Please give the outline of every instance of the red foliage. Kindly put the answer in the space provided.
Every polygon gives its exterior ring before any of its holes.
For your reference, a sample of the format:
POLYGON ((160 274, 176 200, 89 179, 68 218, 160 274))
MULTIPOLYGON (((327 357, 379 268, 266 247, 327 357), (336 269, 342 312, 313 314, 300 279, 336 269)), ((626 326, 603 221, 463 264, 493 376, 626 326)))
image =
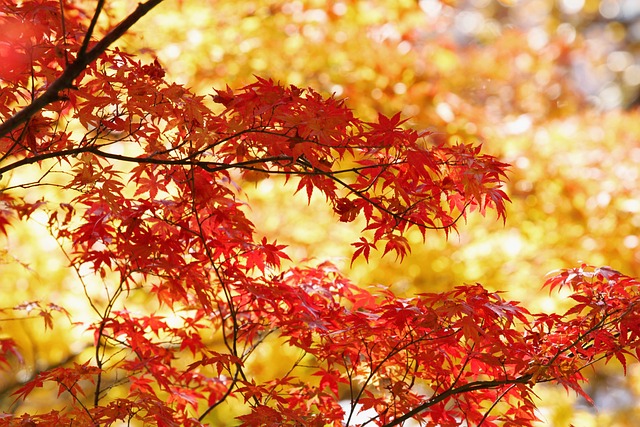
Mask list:
MULTIPOLYGON (((88 43, 89 13, 65 9, 65 35, 58 1, 3 2, 0 6, 4 30, 0 48, 5 64, 1 84, 0 174, 37 162, 68 171, 67 194, 73 194, 66 203, 28 202, 0 188, 0 232, 7 235, 11 221, 46 207, 51 233, 70 248, 73 268, 88 268, 106 282, 117 280, 106 304, 92 305, 100 317, 93 325, 95 356, 89 360, 43 371, 13 392, 18 400, 46 383, 56 383, 59 395, 72 396, 64 410, 40 414, 1 416, 0 425, 105 425, 134 419, 159 426, 206 426, 207 415, 225 400, 236 396, 248 409, 239 419, 245 425, 338 425, 352 423, 358 408, 375 410, 374 423, 391 427, 413 417, 429 425, 530 425, 535 420, 532 387, 539 382, 556 382, 581 393, 582 369, 601 359, 639 357, 638 282, 611 269, 583 267, 562 272, 547 281, 549 288, 569 287, 576 305, 563 315, 530 314, 525 308, 477 285, 462 286, 450 292, 402 299, 385 290, 373 292, 354 286, 330 264, 283 270, 284 247, 256 234, 236 190, 245 174, 283 175, 298 182, 297 189, 310 197, 320 192, 344 223, 363 216, 366 225, 352 255, 366 258, 379 246, 401 258, 410 250, 405 235, 409 229, 451 231, 468 211, 493 209, 503 219, 507 197, 501 188, 507 166, 472 144, 445 145, 403 127, 399 114, 367 123, 355 117, 342 100, 264 79, 238 90, 219 90, 211 99, 221 107, 213 110, 204 99, 166 80, 159 61, 147 65, 101 41, 88 43), (303 354, 284 377, 258 382, 244 365, 268 335, 276 336, 303 354), (158 312, 140 313, 114 307, 116 300, 127 298, 134 289, 155 299, 180 319, 178 327, 158 312), (106 378, 117 378, 127 388, 120 398, 109 396, 106 378), (212 335, 221 334, 226 351, 214 350, 205 340, 212 335), (506 403, 506 411, 490 414, 498 401, 506 403), (338 403, 345 395, 350 404, 345 412, 338 403), (305 378, 296 378, 304 366, 305 378)), ((12 341, 2 340, 0 362, 6 363, 8 353, 18 354, 12 341)), ((154 1, 142 5, 124 22, 132 25, 154 1)), ((53 305, 37 311, 51 327, 53 305)), ((119 25, 105 39, 118 36, 119 25)))

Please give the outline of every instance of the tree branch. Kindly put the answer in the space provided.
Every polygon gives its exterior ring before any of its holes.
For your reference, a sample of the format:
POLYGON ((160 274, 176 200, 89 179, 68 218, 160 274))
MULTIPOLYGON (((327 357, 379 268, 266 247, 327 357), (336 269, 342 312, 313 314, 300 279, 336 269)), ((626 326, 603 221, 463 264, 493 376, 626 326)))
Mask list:
POLYGON ((477 381, 466 384, 456 388, 451 388, 440 394, 435 396, 403 415, 396 418, 392 421, 384 425, 384 427, 391 427, 396 426, 408 420, 421 412, 438 403, 452 396, 459 394, 467 393, 478 390, 496 388, 507 385, 525 384, 529 382, 533 376, 531 373, 526 375, 512 379, 485 381, 477 381))
POLYGON ((101 13, 104 6, 104 0, 98 0, 95 11, 82 43, 82 45, 78 54, 78 58, 84 56, 88 48, 91 38, 99 17, 101 13))

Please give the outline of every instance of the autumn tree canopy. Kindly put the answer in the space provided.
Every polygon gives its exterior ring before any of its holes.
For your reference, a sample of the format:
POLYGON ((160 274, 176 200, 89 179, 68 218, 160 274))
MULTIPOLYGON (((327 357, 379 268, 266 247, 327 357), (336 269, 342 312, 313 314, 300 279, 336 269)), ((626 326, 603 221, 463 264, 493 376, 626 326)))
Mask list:
MULTIPOLYGON (((268 178, 310 200, 322 200, 332 210, 334 222, 353 224, 361 234, 351 243, 351 263, 381 254, 401 262, 412 249, 408 235, 417 231, 423 240, 458 233, 469 217, 488 214, 506 221, 508 164, 491 155, 469 132, 440 123, 418 129, 399 112, 378 112, 371 118, 359 118, 348 99, 259 75, 242 87, 221 86, 205 94, 170 80, 161 62, 153 54, 132 52, 117 44, 163 1, 151 0, 127 7, 109 2, 7 1, 0 2, 0 98, 0 236, 6 244, 0 255, 13 285, 1 290, 7 294, 31 287, 32 267, 13 251, 12 240, 26 228, 38 226, 54 244, 49 249, 64 261, 54 268, 66 276, 56 293, 5 305, 0 312, 4 337, 0 341, 4 413, 0 425, 139 425, 184 426, 219 425, 408 425, 409 419, 430 426, 528 426, 536 422, 535 384, 554 383, 590 399, 583 389, 586 369, 603 360, 615 360, 626 369, 628 359, 637 359, 640 333, 639 281, 609 267, 570 266, 549 276, 544 285, 552 292, 560 292, 572 303, 564 313, 537 313, 479 284, 460 284, 451 291, 399 296, 386 286, 358 287, 335 265, 325 260, 291 259, 284 244, 268 236, 252 219, 248 188, 268 178), (33 358, 11 325, 41 317, 39 335, 72 325, 76 345, 56 360, 24 368, 33 358), (267 351, 278 352, 277 370, 266 371, 261 360, 267 351), (45 409, 29 406, 44 396, 52 405, 45 409), (219 421, 222 411, 230 411, 234 420, 219 421)), ((448 119, 454 112, 442 105, 438 114, 448 119)))

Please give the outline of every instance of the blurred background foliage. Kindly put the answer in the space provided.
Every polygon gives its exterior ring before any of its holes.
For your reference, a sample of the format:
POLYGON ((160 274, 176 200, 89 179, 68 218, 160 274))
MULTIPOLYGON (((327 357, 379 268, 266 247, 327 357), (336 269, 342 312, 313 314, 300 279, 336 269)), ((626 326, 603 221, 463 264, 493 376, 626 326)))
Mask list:
MULTIPOLYGON (((344 98, 357 115, 374 120, 378 111, 389 115, 401 110, 412 128, 434 131, 434 137, 484 143, 484 150, 513 165, 507 190, 512 200, 506 224, 472 214, 449 239, 432 232, 424 243, 418 234, 411 236, 414 252, 402 263, 378 256, 350 267, 351 244, 359 232, 358 224, 339 224, 318 196, 308 206, 305 195, 291 196, 296 184, 250 176, 242 183, 257 231, 290 246, 289 253, 294 261, 331 259, 363 286, 382 282, 401 295, 442 290, 467 282, 480 282, 489 288, 506 291, 506 298, 522 301, 532 311, 563 311, 564 301, 539 289, 546 274, 555 269, 575 266, 579 262, 610 266, 632 276, 640 276, 640 110, 640 2, 633 0, 426 0, 231 1, 167 0, 120 43, 120 48, 152 60, 156 55, 172 79, 204 95, 227 85, 237 88, 254 80, 254 74, 344 98)), ((640 417, 640 366, 633 365, 624 379, 619 366, 603 367, 589 387, 597 406, 592 407, 560 388, 540 387, 542 426, 633 426, 640 417)), ((3 266, 1 286, 33 279, 17 287, 10 301, 41 297, 82 309, 81 295, 71 289, 78 284, 63 276, 51 255, 56 245, 40 237, 44 231, 26 227, 10 239, 8 252, 16 259, 25 250, 25 266, 11 262, 3 266), (20 271, 15 280, 5 272, 28 267, 30 277, 20 271)), ((73 331, 55 343, 43 343, 26 320, 24 338, 32 348, 32 366, 53 364, 72 353, 73 331)), ((113 0, 103 26, 115 21, 136 6, 135 1, 113 0)), ((263 349, 261 369, 277 369, 280 346, 263 349)), ((220 424, 227 415, 219 411, 220 424)))

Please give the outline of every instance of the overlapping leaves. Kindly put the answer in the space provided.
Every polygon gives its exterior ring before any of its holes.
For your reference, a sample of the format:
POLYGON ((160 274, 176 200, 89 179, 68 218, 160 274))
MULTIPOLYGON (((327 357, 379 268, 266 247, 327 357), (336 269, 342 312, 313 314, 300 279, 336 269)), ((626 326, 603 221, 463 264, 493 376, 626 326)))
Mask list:
MULTIPOLYGON (((363 217, 365 225, 353 255, 367 257, 376 246, 401 258, 408 252, 407 229, 454 231, 459 219, 471 211, 492 209, 503 219, 507 197, 501 188, 507 166, 472 144, 448 142, 404 127, 400 114, 365 123, 354 116, 343 100, 261 78, 238 91, 227 88, 205 98, 166 80, 158 60, 146 65, 120 50, 91 50, 86 17, 69 6, 62 14, 56 1, 2 2, 2 19, 11 24, 6 43, 15 47, 1 85, 3 130, 0 146, 0 173, 8 177, 0 192, 0 232, 8 234, 13 220, 27 219, 38 209, 48 216, 47 227, 65 253, 94 314, 88 328, 95 351, 89 360, 40 372, 13 393, 21 399, 45 384, 55 384, 58 398, 69 397, 65 410, 1 417, 0 425, 66 424, 109 425, 116 421, 190 426, 204 425, 210 413, 233 396, 246 408, 239 420, 247 425, 352 425, 357 408, 376 410, 371 422, 392 427, 414 417, 429 425, 531 425, 534 418, 531 386, 540 381, 554 381, 581 392, 582 370, 599 359, 638 357, 638 282, 611 270, 583 268, 561 273, 548 281, 549 287, 570 286, 575 306, 564 315, 532 315, 519 305, 474 284, 450 292, 400 299, 388 290, 369 291, 353 285, 329 264, 285 269, 286 247, 260 236, 260 228, 246 217, 242 186, 246 180, 286 178, 309 198, 319 192, 344 223, 363 217), (285 374, 264 381, 250 366, 270 338, 300 353, 285 374), (30 183, 14 181, 13 174, 31 163, 41 165, 42 173, 30 183), (60 202, 32 196, 47 184, 61 189, 60 202), (9 12, 34 25, 19 31, 9 12), (348 399, 347 411, 339 405, 339 399, 348 399), (492 414, 500 401, 507 409, 492 414), (73 78, 63 73, 81 67, 73 78), (46 27, 43 16, 57 23, 46 27)), ((19 354, 12 341, 3 340, 1 350, 5 353, 19 354)))

